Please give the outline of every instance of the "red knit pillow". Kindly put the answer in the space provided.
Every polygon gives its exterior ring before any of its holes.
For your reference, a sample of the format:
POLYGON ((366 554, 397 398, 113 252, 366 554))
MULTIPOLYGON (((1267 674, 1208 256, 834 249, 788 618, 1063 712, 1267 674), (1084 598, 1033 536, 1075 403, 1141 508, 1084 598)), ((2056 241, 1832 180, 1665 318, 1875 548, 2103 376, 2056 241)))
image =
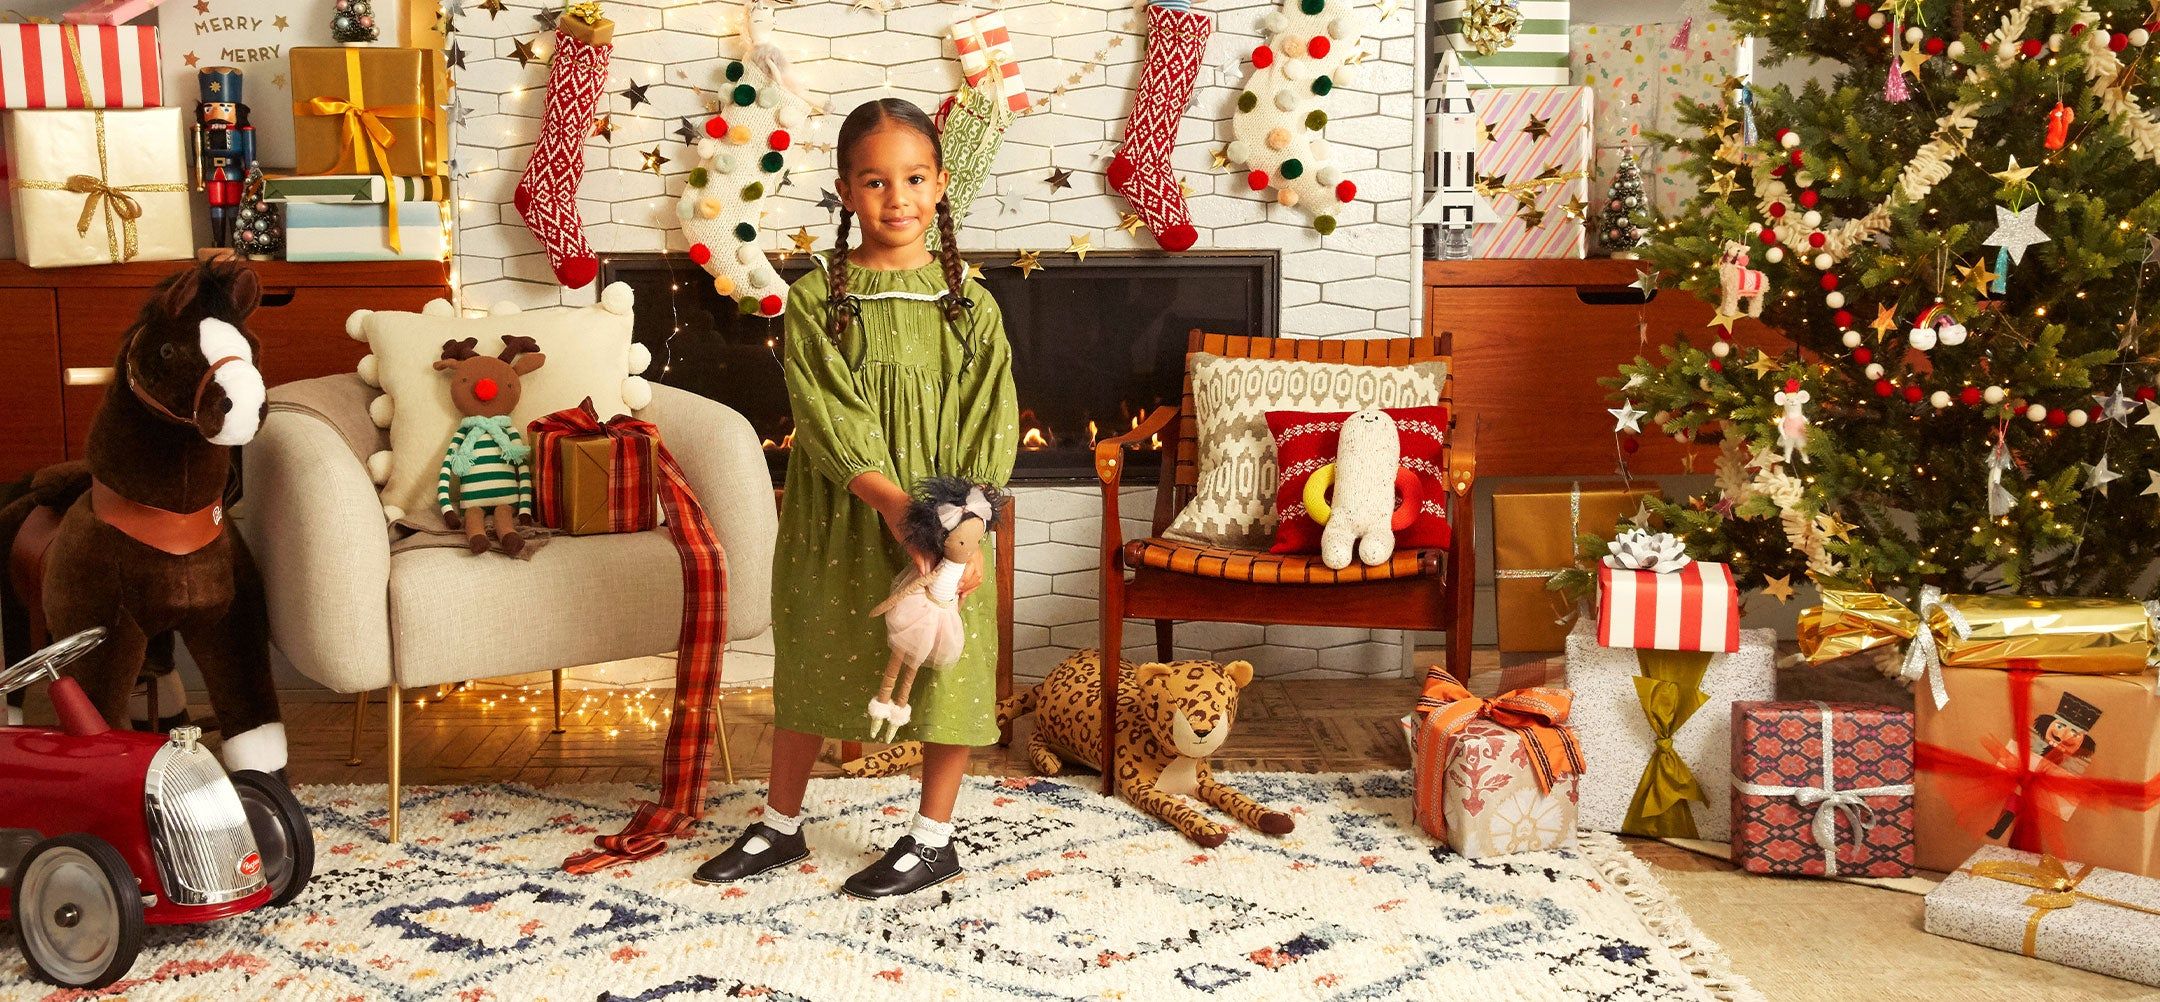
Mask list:
MULTIPOLYGON (((1307 482, 1317 470, 1335 460, 1342 425, 1352 412, 1323 413, 1271 411, 1265 417, 1276 446, 1278 477, 1276 500, 1278 523, 1272 553, 1319 553, 1322 527, 1309 516, 1303 499, 1307 482)), ((1385 409, 1397 423, 1401 444, 1401 466, 1415 475, 1421 488, 1418 514, 1410 526, 1396 534, 1396 549, 1447 549, 1451 541, 1451 529, 1446 516, 1446 480, 1443 451, 1449 409, 1438 405, 1385 409)))

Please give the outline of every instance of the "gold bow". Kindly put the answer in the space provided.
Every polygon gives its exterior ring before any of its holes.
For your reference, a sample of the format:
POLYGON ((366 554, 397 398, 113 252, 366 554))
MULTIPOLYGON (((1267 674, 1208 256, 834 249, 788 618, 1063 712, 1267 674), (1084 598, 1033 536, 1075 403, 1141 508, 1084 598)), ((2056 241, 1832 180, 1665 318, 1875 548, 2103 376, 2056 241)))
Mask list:
POLYGON ((2034 956, 2037 932, 2041 921, 2050 913, 2072 907, 2081 899, 2151 915, 2160 915, 2160 910, 2084 892, 2076 889, 2096 868, 2087 863, 2073 877, 2062 861, 2051 855, 2043 855, 2034 863, 2011 860, 1992 860, 1975 863, 1968 870, 1973 876, 2003 881, 2036 889, 2023 903, 2034 910, 2027 920, 2021 950, 2026 957, 2034 956))
POLYGON ((1706 801, 1706 795, 1690 768, 1673 746, 1673 736, 1710 698, 1699 688, 1710 657, 1707 653, 1644 650, 1636 651, 1641 674, 1634 680, 1640 702, 1656 741, 1633 796, 1622 829, 1625 833, 1655 837, 1696 838, 1697 831, 1689 801, 1706 801))
POLYGON ((16 190, 66 191, 85 195, 86 199, 78 221, 78 235, 86 236, 93 216, 101 205, 104 209, 109 261, 120 262, 131 260, 138 252, 138 235, 136 221, 142 216, 142 207, 128 192, 181 192, 187 190, 185 185, 177 183, 153 183, 115 186, 103 180, 108 170, 108 147, 104 111, 93 111, 98 159, 98 175, 72 174, 65 182, 25 179, 16 179, 11 183, 16 190), (120 221, 116 231, 115 216, 120 221))
POLYGON ((346 63, 347 100, 319 97, 294 102, 295 114, 319 117, 338 116, 343 117, 343 139, 337 158, 320 173, 336 173, 349 156, 360 172, 368 172, 370 159, 378 166, 372 171, 384 179, 386 191, 387 244, 393 252, 402 252, 398 207, 400 187, 391 172, 389 149, 397 139, 382 119, 427 118, 427 109, 417 104, 367 106, 361 76, 358 49, 348 47, 345 51, 346 63))

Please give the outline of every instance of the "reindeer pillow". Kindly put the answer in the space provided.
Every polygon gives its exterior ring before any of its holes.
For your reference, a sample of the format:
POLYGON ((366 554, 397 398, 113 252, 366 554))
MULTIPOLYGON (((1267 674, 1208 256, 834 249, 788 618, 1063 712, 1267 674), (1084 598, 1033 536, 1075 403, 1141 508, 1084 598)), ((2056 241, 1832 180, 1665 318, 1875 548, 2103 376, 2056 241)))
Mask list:
POLYGON ((434 503, 433 493, 442 457, 460 420, 444 376, 433 368, 447 341, 477 337, 477 351, 491 356, 501 350, 504 335, 521 335, 535 339, 549 363, 522 379, 522 395, 511 415, 520 427, 541 416, 575 406, 589 396, 603 421, 645 406, 650 401, 651 387, 640 375, 650 364, 649 351, 632 341, 633 297, 629 286, 617 282, 604 289, 597 305, 526 312, 509 303, 498 304, 485 317, 460 317, 446 300, 432 301, 420 312, 360 310, 347 319, 346 333, 371 347, 357 368, 361 379, 383 391, 369 407, 376 425, 389 429, 390 449, 367 458, 368 471, 379 486, 387 520, 415 528, 447 532, 434 503))

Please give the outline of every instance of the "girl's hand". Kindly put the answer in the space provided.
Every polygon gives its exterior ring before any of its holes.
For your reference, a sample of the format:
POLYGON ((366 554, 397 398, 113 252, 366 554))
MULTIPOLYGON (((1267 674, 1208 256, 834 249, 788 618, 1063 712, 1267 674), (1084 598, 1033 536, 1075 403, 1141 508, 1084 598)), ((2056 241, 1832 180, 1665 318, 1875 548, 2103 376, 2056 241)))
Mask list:
POLYGON ((918 576, 928 576, 935 568, 937 560, 916 550, 908 545, 903 528, 907 506, 904 499, 898 506, 880 506, 879 512, 890 535, 913 560, 918 576))
POLYGON ((984 564, 983 552, 978 548, 969 558, 958 586, 958 594, 963 600, 982 584, 982 573, 984 564))

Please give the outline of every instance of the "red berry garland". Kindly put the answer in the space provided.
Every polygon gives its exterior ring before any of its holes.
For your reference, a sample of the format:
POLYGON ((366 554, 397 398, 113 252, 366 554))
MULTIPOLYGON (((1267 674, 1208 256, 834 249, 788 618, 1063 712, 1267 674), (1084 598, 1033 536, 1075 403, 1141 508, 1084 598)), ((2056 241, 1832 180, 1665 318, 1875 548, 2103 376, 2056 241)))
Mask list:
POLYGON ((1977 386, 1968 386, 1960 391, 1959 398, 1960 402, 1967 406, 1975 406, 1981 403, 1983 399, 1983 391, 1977 386))

